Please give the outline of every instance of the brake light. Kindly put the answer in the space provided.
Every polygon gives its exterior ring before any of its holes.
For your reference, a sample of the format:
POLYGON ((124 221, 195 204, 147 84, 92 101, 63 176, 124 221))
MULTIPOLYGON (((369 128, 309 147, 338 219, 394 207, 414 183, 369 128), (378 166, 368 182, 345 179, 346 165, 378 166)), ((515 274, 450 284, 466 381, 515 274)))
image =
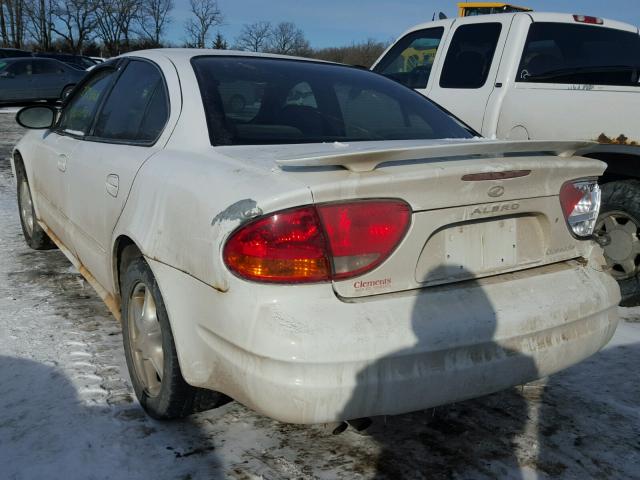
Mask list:
POLYGON ((345 203, 333 203, 304 207, 273 213, 242 226, 230 236, 223 250, 224 261, 229 269, 240 277, 255 281, 281 283, 306 283, 345 279, 359 275, 371 270, 386 260, 403 238, 410 224, 411 210, 405 202, 397 200, 365 200, 345 203))
POLYGON ((600 207, 601 197, 600 187, 595 180, 579 180, 565 183, 561 188, 560 195, 560 200, 563 212, 568 225, 573 234, 578 237, 588 237, 592 235, 594 230, 600 207))
POLYGON ((590 24, 603 25, 603 19, 597 17, 580 15, 573 15, 574 20, 581 23, 590 24))

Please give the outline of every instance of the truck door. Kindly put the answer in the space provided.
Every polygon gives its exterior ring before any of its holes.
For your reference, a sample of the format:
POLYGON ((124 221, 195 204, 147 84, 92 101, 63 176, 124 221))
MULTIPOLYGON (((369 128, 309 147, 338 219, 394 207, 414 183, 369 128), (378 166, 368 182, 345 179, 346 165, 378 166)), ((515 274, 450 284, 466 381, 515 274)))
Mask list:
POLYGON ((481 17, 467 19, 462 23, 455 23, 445 45, 446 55, 428 96, 478 131, 482 131, 484 114, 488 99, 495 87, 495 81, 509 29, 513 16, 501 16, 488 22, 487 17, 481 17))
POLYGON ((585 140, 622 146, 640 144, 640 127, 635 119, 640 108, 640 39, 636 28, 607 20, 593 19, 601 23, 584 24, 584 17, 560 14, 536 14, 534 22, 528 22, 526 29, 517 35, 522 40, 514 58, 510 78, 506 78, 496 130, 498 138, 521 139, 524 132, 529 139, 585 140))

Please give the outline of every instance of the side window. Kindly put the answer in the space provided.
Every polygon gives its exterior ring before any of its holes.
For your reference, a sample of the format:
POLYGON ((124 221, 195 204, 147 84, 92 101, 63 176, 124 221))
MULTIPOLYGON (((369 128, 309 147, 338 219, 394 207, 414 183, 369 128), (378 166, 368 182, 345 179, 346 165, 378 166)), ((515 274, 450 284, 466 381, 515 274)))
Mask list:
POLYGON ((64 73, 63 67, 56 62, 47 60, 33 61, 33 75, 47 74, 51 74, 64 73))
POLYGON ((530 26, 525 46, 515 81, 521 82, 639 86, 638 67, 640 63, 640 38, 637 33, 594 26, 538 22, 530 26))
POLYGON ((400 39, 377 65, 374 70, 407 86, 414 89, 426 88, 437 51, 444 31, 443 27, 429 29, 412 32, 400 39))
POLYGON ((21 62, 16 62, 9 66, 7 69, 8 72, 16 77, 28 76, 32 75, 32 70, 33 70, 31 61, 19 61, 21 62))
POLYGON ((136 142, 147 142, 155 140, 164 126, 168 118, 167 99, 164 83, 160 72, 157 67, 147 62, 135 61, 130 62, 114 86, 98 116, 93 136, 100 138, 136 142))
POLYGON ((485 85, 501 31, 501 23, 483 23, 464 25, 456 30, 448 50, 440 80, 440 87, 445 88, 472 89, 480 88, 485 85))
POLYGON ((100 100, 105 93, 110 83, 115 72, 114 70, 103 70, 97 74, 81 87, 80 91, 75 93, 63 110, 58 126, 59 130, 76 135, 86 135, 93 121, 100 100))

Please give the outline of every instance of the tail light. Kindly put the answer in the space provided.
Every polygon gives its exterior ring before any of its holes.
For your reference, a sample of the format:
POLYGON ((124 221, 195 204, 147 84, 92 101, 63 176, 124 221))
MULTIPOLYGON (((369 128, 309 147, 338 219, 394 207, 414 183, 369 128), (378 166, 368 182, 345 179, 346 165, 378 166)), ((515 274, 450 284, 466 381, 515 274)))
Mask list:
POLYGON ((565 183, 562 187, 560 193, 560 200, 563 212, 568 225, 573 234, 578 237, 588 237, 593 234, 600 207, 601 197, 601 192, 596 180, 579 180, 565 183))
POLYGON ((603 25, 603 19, 596 17, 592 16, 578 15, 573 15, 574 21, 587 24, 603 25))
POLYGON ((364 200, 345 203, 333 203, 302 207, 270 214, 242 226, 229 237, 223 251, 224 262, 231 271, 242 278, 263 282, 286 283, 307 283, 346 279, 368 272, 386 260, 405 235, 410 223, 411 209, 405 202, 397 200, 364 200))

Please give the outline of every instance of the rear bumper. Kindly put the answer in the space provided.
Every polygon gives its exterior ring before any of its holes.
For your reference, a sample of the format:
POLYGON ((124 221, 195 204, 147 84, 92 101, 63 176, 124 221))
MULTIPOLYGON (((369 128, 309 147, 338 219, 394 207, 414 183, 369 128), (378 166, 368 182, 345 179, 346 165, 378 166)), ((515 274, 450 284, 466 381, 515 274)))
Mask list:
POLYGON ((189 383, 224 392, 249 407, 278 420, 295 423, 319 423, 374 415, 403 413, 479 396, 546 376, 574 364, 595 353, 608 342, 616 329, 619 292, 616 282, 596 265, 569 262, 485 279, 401 294, 390 294, 350 303, 339 301, 327 285, 296 287, 248 285, 242 281, 223 294, 168 266, 149 260, 165 297, 183 373, 189 383))

